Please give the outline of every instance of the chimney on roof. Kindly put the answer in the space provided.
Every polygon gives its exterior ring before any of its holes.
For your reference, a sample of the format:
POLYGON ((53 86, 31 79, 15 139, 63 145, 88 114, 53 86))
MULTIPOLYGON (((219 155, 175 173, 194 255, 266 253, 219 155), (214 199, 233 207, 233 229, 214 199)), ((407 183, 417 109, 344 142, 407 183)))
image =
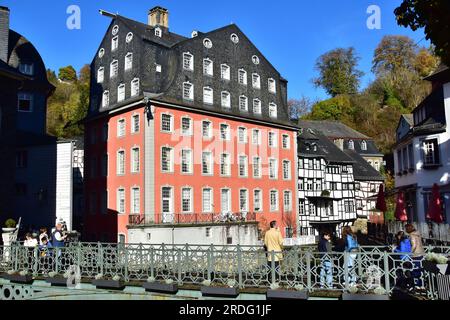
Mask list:
POLYGON ((161 26, 159 27, 169 28, 169 11, 166 9, 159 6, 157 6, 152 9, 149 10, 148 17, 148 25, 152 27, 161 26))
POLYGON ((2 6, 0 6, 0 58, 3 62, 7 63, 8 58, 9 38, 9 20, 10 12, 9 8, 2 6))
POLYGON ((334 142, 337 147, 339 147, 339 149, 344 150, 344 139, 335 139, 334 142))

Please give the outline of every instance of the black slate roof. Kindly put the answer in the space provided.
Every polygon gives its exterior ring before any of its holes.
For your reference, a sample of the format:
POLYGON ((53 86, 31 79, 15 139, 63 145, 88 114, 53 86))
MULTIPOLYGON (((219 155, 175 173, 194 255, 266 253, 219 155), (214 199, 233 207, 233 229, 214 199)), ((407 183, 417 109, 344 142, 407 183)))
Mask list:
POLYGON ((344 139, 348 138, 359 139, 370 139, 369 137, 351 128, 340 122, 336 121, 313 121, 299 120, 298 126, 302 128, 310 128, 320 132, 324 135, 330 138, 340 138, 344 139))
POLYGON ((402 116, 409 125, 412 126, 414 125, 414 121, 413 114, 403 114, 402 116))
POLYGON ((301 158, 305 158, 318 157, 323 158, 327 161, 335 163, 352 163, 355 161, 347 155, 334 144, 333 142, 323 135, 315 132, 311 130, 301 130, 298 137, 298 156, 301 158), (315 150, 315 146, 317 147, 315 150))
POLYGON ((353 173, 355 180, 362 181, 383 181, 385 180, 381 174, 375 169, 360 155, 356 152, 352 150, 344 150, 345 154, 352 158, 354 160, 353 169, 353 173))

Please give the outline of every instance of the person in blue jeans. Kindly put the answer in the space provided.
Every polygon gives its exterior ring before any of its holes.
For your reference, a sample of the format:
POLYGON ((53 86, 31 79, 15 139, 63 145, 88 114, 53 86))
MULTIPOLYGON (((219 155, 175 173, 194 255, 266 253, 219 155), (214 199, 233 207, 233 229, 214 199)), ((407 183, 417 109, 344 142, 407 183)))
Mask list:
POLYGON ((320 254, 321 258, 320 284, 320 288, 325 288, 325 285, 328 289, 333 287, 332 266, 331 256, 330 255, 332 251, 331 236, 331 232, 324 232, 319 242, 318 250, 320 254))
POLYGON ((356 236, 350 226, 343 227, 342 237, 345 242, 345 252, 349 253, 347 263, 348 276, 349 278, 345 280, 350 286, 356 285, 357 277, 355 267, 355 261, 357 257, 357 252, 359 247, 358 242, 356 236))

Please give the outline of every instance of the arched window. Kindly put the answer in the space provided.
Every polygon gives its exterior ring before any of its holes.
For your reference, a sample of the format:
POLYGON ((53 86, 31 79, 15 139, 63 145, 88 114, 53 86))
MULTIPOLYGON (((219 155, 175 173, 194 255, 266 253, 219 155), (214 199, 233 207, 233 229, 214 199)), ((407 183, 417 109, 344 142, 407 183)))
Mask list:
POLYGON ((367 149, 367 142, 366 141, 362 141, 361 144, 361 149, 364 151, 368 150, 367 149))
POLYGON ((350 150, 354 150, 354 141, 352 140, 350 140, 348 144, 348 147, 350 150))

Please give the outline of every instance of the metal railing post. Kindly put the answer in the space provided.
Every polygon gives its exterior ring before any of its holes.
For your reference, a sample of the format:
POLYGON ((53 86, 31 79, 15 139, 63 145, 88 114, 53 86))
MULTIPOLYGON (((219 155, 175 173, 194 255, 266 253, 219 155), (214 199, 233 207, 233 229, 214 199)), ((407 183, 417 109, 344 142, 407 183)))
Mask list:
POLYGON ((239 288, 243 288, 243 282, 242 257, 242 250, 240 245, 238 245, 237 248, 237 258, 238 276, 239 288))
POLYGON ((272 280, 271 282, 273 286, 276 282, 276 278, 275 261, 275 252, 273 251, 270 252, 271 258, 271 269, 272 280))
POLYGON ((104 273, 104 261, 103 252, 103 248, 100 242, 98 244, 98 258, 100 267, 100 271, 99 273, 103 275, 104 273))
POLYGON ((36 276, 38 275, 39 259, 39 248, 37 247, 35 247, 33 253, 34 260, 33 267, 33 272, 34 276, 36 276))
POLYGON ((76 251, 77 249, 77 265, 80 269, 81 274, 82 272, 82 267, 81 254, 81 250, 82 246, 81 243, 78 243, 77 247, 76 251))
POLYGON ((151 245, 149 251, 150 249, 150 277, 153 278, 154 278, 155 274, 154 276, 154 249, 153 245, 151 245))
POLYGON ((349 258, 349 254, 348 252, 344 252, 344 276, 345 286, 345 290, 348 291, 349 287, 349 281, 350 283, 349 274, 349 269, 348 264, 349 258))
POLYGON ((124 265, 125 263, 124 270, 124 280, 128 282, 129 281, 129 277, 128 262, 129 261, 128 256, 128 249, 125 245, 124 248, 124 265))
POLYGON ((390 292, 390 280, 389 263, 389 259, 388 261, 389 256, 387 252, 384 252, 383 261, 384 259, 384 266, 385 284, 385 288, 387 292, 390 292))
POLYGON ((179 247, 177 250, 178 264, 178 281, 177 281, 179 285, 182 285, 182 251, 179 247))
POLYGON ((208 269, 208 280, 212 282, 211 275, 213 271, 213 245, 211 245, 208 251, 207 259, 208 269))
POLYGON ((55 263, 55 272, 58 273, 59 273, 59 265, 60 261, 59 256, 60 258, 61 248, 59 247, 57 247, 55 251, 55 257, 54 255, 55 263))
POLYGON ((308 251, 306 251, 306 255, 307 269, 307 288, 308 290, 312 290, 312 280, 311 275, 312 277, 311 270, 311 257, 312 253, 308 251))

